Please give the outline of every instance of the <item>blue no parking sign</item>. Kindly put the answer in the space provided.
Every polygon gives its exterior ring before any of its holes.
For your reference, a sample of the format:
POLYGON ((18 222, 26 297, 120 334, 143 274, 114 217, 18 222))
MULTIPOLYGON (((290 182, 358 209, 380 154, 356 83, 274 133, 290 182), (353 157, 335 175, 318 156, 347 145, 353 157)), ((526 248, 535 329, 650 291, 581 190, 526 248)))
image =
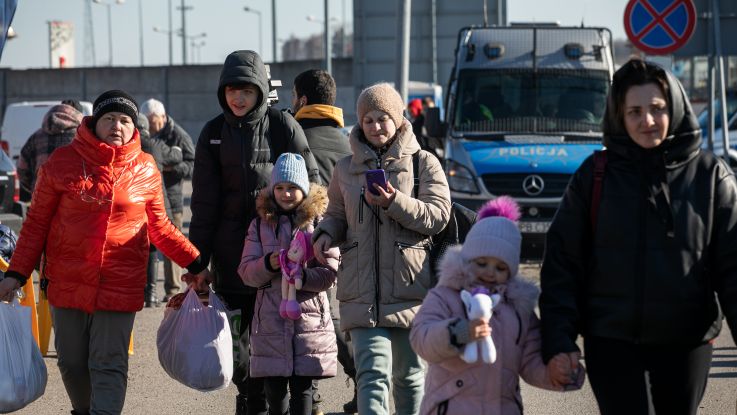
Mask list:
POLYGON ((661 55, 671 53, 685 44, 693 33, 696 23, 696 11, 692 0, 630 0, 626 7, 624 15, 625 30, 630 41, 639 49, 649 54, 661 55))

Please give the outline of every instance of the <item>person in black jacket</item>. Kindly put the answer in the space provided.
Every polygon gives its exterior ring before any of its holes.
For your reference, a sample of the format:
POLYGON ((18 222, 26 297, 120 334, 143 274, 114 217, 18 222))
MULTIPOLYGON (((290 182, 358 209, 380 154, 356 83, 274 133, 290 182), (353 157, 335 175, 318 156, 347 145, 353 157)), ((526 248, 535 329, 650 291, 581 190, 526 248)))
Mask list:
MULTIPOLYGON (((266 68, 258 54, 252 51, 235 51, 226 58, 221 72, 217 94, 223 113, 205 124, 196 145, 192 187, 190 239, 200 250, 203 259, 211 261, 215 290, 222 298, 230 310, 241 310, 240 327, 234 327, 240 335, 239 362, 232 378, 239 392, 236 398, 236 414, 265 414, 266 408, 262 380, 248 377, 248 337, 257 290, 245 286, 237 273, 249 223, 256 215, 255 201, 260 190, 269 185, 272 167, 279 155, 285 152, 299 153, 305 160, 311 182, 319 183, 318 169, 303 132, 298 123, 288 114, 268 107, 269 80, 266 68)), ((196 281, 197 286, 202 286, 203 281, 196 281)))
MULTIPOLYGON (((172 117, 167 114, 163 103, 155 99, 150 99, 141 104, 141 113, 145 115, 149 122, 149 131, 152 139, 162 142, 174 152, 182 153, 177 160, 162 160, 162 171, 165 187, 172 211, 171 220, 181 232, 183 224, 183 205, 182 184, 184 180, 191 178, 194 164, 194 146, 188 133, 176 123, 172 117)), ((174 295, 180 292, 181 268, 169 259, 164 257, 165 295, 161 301, 166 302, 174 295)))
MULTIPOLYGON (((310 148, 317 160, 321 179, 325 184, 330 182, 335 164, 339 160, 352 154, 348 138, 340 129, 344 126, 343 113, 341 108, 334 106, 336 100, 337 90, 333 77, 327 71, 312 69, 301 73, 295 78, 292 93, 292 109, 295 113, 295 118, 303 129, 310 148)), ((339 328, 340 324, 339 313, 335 296, 335 287, 328 291, 331 313, 335 330, 338 348, 338 358, 346 375, 355 382, 355 368, 351 351, 344 334, 339 328)), ((352 400, 344 405, 344 413, 357 413, 356 393, 354 387, 354 396, 352 400)), ((313 398, 313 415, 320 413, 319 408, 320 396, 317 392, 317 381, 313 381, 315 392, 313 398)))
POLYGON ((722 318, 716 295, 735 338, 737 331, 737 182, 727 163, 701 148, 700 128, 681 84, 668 72, 654 64, 632 59, 615 73, 608 99, 603 127, 606 162, 599 201, 593 200, 594 157, 589 157, 573 176, 549 231, 541 274, 542 347, 546 361, 558 353, 567 353, 576 368, 580 352, 575 342, 578 334, 582 335, 589 379, 602 414, 647 414, 650 403, 658 414, 696 414, 706 386, 712 352, 711 340, 719 334, 722 318))
MULTIPOLYGON (((149 122, 147 117, 139 112, 136 122, 136 128, 138 129, 141 142, 141 147, 143 151, 152 155, 160 172, 162 172, 164 164, 173 164, 182 161, 182 151, 168 146, 164 141, 156 139, 152 139, 149 132, 149 122)), ((150 243, 147 271, 147 282, 144 291, 144 306, 147 308, 158 307, 159 303, 156 292, 158 261, 158 251, 154 245, 150 243)), ((172 211, 166 187, 162 186, 166 213, 170 220, 172 219, 172 211)), ((162 175, 162 183, 164 183, 163 172, 162 175)))

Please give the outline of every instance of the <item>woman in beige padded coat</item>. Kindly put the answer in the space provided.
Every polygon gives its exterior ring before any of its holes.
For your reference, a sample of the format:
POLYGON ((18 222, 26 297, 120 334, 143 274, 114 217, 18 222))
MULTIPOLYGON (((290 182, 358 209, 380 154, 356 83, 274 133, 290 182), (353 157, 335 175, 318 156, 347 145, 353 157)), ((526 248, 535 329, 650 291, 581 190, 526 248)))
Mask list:
POLYGON ((448 222, 451 204, 448 185, 440 162, 430 153, 421 151, 410 124, 402 115, 404 104, 398 93, 389 84, 383 83, 366 88, 358 98, 357 111, 359 123, 351 132, 350 143, 353 155, 337 162, 328 190, 329 204, 323 220, 318 226, 313 237, 315 252, 318 259, 324 259, 322 253, 332 246, 340 246, 341 261, 338 271, 337 297, 340 302, 341 329, 348 332, 352 341, 357 374, 356 378, 359 413, 388 414, 390 379, 393 388, 396 413, 415 415, 419 410, 424 382, 424 372, 419 358, 411 349, 409 341, 410 325, 429 288, 430 280, 429 253, 431 236, 441 231, 448 222), (367 188, 365 171, 381 168, 386 172, 387 182, 386 190, 374 185, 375 195, 367 188), (419 178, 416 196, 414 191, 413 156, 417 152, 419 178))

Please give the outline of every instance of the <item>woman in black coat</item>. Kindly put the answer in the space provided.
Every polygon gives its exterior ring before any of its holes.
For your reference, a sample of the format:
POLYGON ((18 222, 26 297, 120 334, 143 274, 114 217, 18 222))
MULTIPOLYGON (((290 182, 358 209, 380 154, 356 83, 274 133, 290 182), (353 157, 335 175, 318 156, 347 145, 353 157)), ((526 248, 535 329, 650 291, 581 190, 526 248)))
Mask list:
POLYGON ((558 353, 568 353, 575 368, 580 354, 575 342, 578 334, 583 336, 589 379, 602 414, 647 414, 649 402, 659 414, 695 414, 704 393, 712 354, 711 340, 719 334, 722 318, 717 298, 735 337, 737 328, 737 182, 726 162, 701 149, 701 131, 681 84, 670 73, 653 64, 634 59, 616 71, 608 99, 603 128, 606 160, 599 202, 592 201, 594 169, 593 156, 586 160, 572 178, 547 236, 546 252, 541 273, 542 292, 540 302, 545 361, 558 353))

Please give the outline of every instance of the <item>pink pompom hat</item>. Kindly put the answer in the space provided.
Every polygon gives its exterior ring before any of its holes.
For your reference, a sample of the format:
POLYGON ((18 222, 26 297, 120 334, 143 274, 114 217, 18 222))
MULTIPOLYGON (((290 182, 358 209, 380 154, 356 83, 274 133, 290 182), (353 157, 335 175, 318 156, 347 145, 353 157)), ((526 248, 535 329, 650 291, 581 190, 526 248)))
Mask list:
POLYGON ((460 254, 466 262, 479 257, 489 256, 497 258, 505 262, 510 269, 510 276, 515 277, 518 272, 521 248, 521 235, 517 222, 520 217, 519 205, 510 197, 506 196, 500 196, 482 206, 478 213, 477 220, 467 235, 460 254))

